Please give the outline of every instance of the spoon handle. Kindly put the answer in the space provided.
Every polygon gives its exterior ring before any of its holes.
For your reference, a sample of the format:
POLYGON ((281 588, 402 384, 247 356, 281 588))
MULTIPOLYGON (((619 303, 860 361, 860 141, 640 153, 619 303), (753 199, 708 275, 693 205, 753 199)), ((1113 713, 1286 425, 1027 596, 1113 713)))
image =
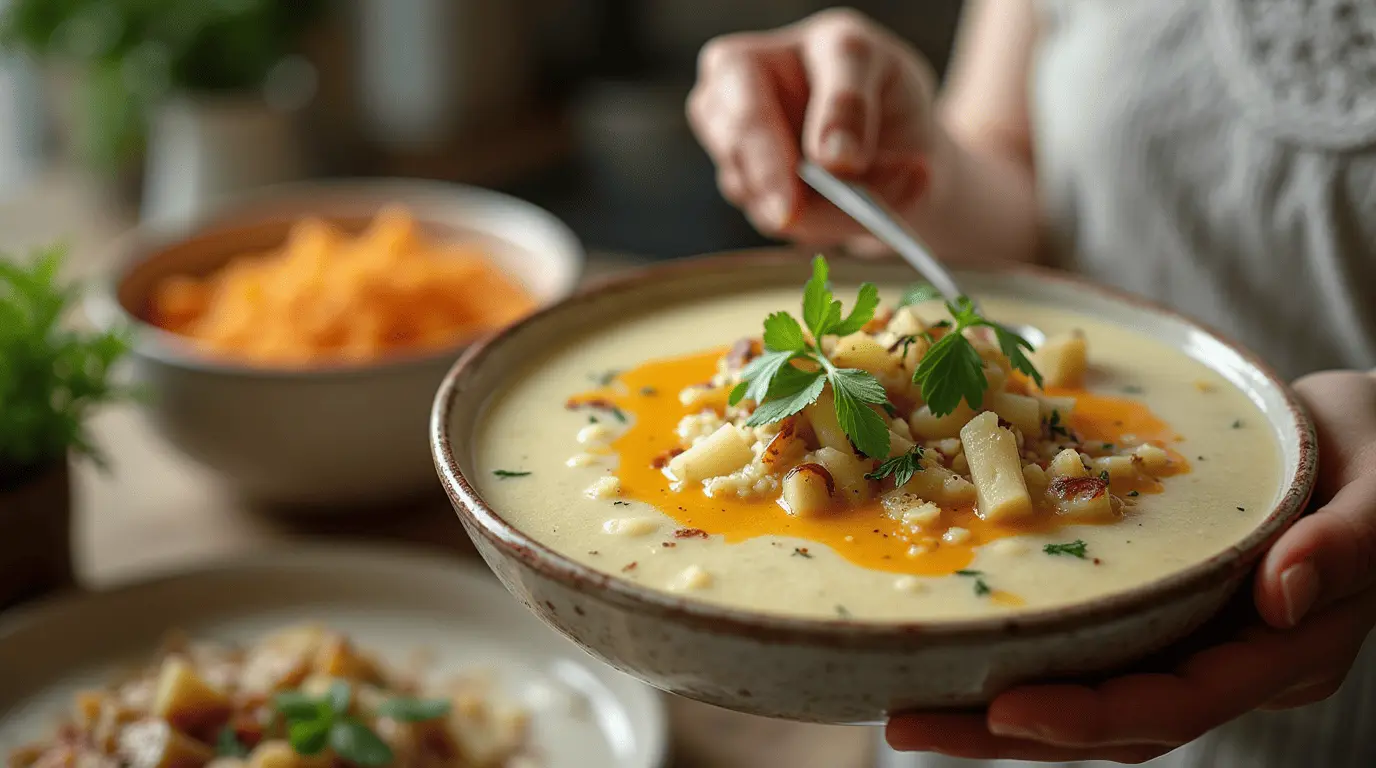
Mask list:
POLYGON ((963 294, 949 273, 931 253, 906 223, 885 205, 860 186, 845 181, 811 161, 803 159, 798 166, 798 174, 806 183, 894 250, 907 261, 940 292, 947 301, 953 302, 963 294))

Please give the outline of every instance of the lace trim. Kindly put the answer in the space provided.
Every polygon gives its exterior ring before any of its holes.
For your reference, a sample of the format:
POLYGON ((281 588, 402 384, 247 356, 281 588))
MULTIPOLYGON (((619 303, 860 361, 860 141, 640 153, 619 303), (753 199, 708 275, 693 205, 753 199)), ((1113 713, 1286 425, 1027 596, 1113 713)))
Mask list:
POLYGON ((1333 149, 1348 149, 1376 141, 1376 4, 1367 0, 1212 0, 1212 23, 1221 69, 1235 98, 1252 120, 1265 129, 1297 142, 1333 149))

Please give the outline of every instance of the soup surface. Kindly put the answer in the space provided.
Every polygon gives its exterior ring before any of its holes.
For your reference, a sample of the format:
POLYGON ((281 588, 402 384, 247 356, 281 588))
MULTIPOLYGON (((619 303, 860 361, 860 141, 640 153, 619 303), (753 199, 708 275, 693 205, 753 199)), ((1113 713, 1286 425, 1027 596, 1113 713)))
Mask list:
MULTIPOLYGON (((1060 360, 1038 363, 1048 380, 1044 392, 1015 371, 1000 394, 1014 405, 1036 400, 1030 427, 1004 408, 984 420, 905 413, 922 401, 903 402, 903 382, 884 384, 900 407, 872 408, 890 424, 888 463, 857 449, 839 464, 814 409, 804 410, 797 452, 784 459, 798 478, 751 473, 794 426, 789 420, 743 432, 757 462, 719 476, 688 466, 686 450, 731 427, 731 361, 758 355, 761 320, 780 310, 799 316, 797 289, 768 289, 670 306, 562 341, 489 404, 474 448, 475 483, 497 512, 528 535, 578 562, 645 586, 728 606, 787 615, 889 621, 975 617, 1063 605, 1142 585, 1212 556, 1244 537, 1270 511, 1279 493, 1280 451, 1268 422, 1247 397, 1211 369, 1148 337, 1065 310, 994 296, 980 302, 989 318, 1030 323, 1057 339, 1082 338, 1090 362, 1082 378, 1052 387, 1060 360), (1025 477, 1012 481, 972 446, 982 435, 1021 458, 1025 477), (1002 506, 998 488, 1007 483, 1031 491, 1032 507, 1002 506), (822 511, 806 507, 809 486, 832 499, 854 495, 822 511), (867 480, 847 476, 846 462, 858 463, 867 480), (826 481, 806 485, 809 470, 826 481)), ((946 309, 935 301, 906 308, 924 326, 926 343, 938 339, 946 309)), ((902 289, 888 287, 884 307, 894 307, 902 289)), ((832 340, 821 347, 839 361, 844 352, 832 340)), ((888 347, 892 355, 908 355, 902 337, 888 347)), ((836 289, 849 308, 854 286, 836 289)), ((899 322, 889 309, 879 309, 891 329, 899 322)), ((896 336, 886 330, 876 337, 888 345, 896 336)))

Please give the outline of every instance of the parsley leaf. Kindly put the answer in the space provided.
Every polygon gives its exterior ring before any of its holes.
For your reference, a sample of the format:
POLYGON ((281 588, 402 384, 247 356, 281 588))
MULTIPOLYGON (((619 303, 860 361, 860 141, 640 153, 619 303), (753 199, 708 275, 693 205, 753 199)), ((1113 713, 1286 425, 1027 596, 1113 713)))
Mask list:
POLYGON ((1052 555, 1059 555, 1072 556, 1081 559, 1086 559, 1087 542, 1078 539, 1073 542, 1056 544, 1048 544, 1044 546, 1043 550, 1045 554, 1052 555))
POLYGON ((983 368, 983 361, 971 342, 957 330, 946 334, 928 349, 914 373, 914 381, 920 385, 922 396, 934 415, 939 417, 952 413, 964 399, 973 408, 980 407, 988 383, 983 368))
POLYGON ((298 720, 290 722, 288 728, 289 742, 295 752, 301 755, 308 756, 317 755, 323 751, 329 739, 330 731, 333 724, 332 718, 321 718, 309 720, 298 720))
POLYGON ((779 372, 770 389, 767 399, 757 407, 746 422, 746 426, 758 426, 775 422, 800 411, 819 397, 828 381, 820 371, 805 372, 795 367, 790 366, 779 372))
POLYGON ((991 593, 992 590, 984 579, 984 573, 980 570, 959 570, 955 572, 957 575, 974 578, 973 589, 976 596, 985 596, 991 593))
POLYGON ((1030 351, 1034 348, 1026 339, 1000 325, 991 323, 1001 350, 1008 359, 1014 368, 1033 379, 1040 388, 1043 384, 1042 376, 1023 350, 1030 351))
POLYGON ((924 453, 922 446, 914 445, 910 450, 899 456, 888 459, 880 464, 875 470, 865 475, 867 479, 880 480, 892 475, 896 489, 905 485, 915 473, 921 470, 920 460, 924 453))
POLYGON ((828 266, 824 258, 819 255, 814 259, 812 278, 805 284, 803 304, 803 320, 812 334, 815 341, 820 341, 826 329, 836 324, 840 318, 840 302, 833 300, 832 293, 828 286, 828 266))
POLYGON ((887 396, 882 386, 870 373, 857 369, 836 369, 828 365, 828 380, 832 386, 837 418, 843 430, 861 452, 872 458, 888 456, 890 439, 888 428, 883 418, 867 405, 887 403, 887 396))
POLYGON ((804 333, 798 321, 786 312, 777 312, 768 316, 764 322, 763 342, 766 349, 776 351, 803 351, 805 347, 804 333))
POLYGON ((773 350, 765 352, 750 362, 741 372, 742 381, 731 392, 728 399, 729 405, 735 405, 743 399, 750 399, 758 404, 764 402, 769 391, 772 381, 782 368, 798 355, 798 352, 789 350, 773 350))
POLYGON ((872 320, 879 303, 878 289, 872 283, 865 283, 860 286, 856 301, 850 313, 843 321, 825 331, 840 336, 846 336, 860 331, 868 323, 872 320))
POLYGON ((897 305, 900 308, 927 302, 939 298, 941 294, 935 287, 928 283, 917 283, 912 285, 907 289, 897 305))
POLYGON ((328 733, 329 745, 338 755, 351 763, 368 768, 376 768, 390 764, 394 758, 392 750, 380 737, 363 723, 355 719, 347 718, 333 724, 328 733))

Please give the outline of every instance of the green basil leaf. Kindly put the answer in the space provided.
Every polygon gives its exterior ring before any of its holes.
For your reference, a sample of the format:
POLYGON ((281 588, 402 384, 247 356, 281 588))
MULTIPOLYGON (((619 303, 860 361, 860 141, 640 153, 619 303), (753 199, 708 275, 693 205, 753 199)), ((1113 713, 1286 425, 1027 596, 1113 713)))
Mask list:
POLYGON ((231 726, 226 725, 218 732, 215 744, 216 755, 219 757, 236 758, 240 759, 248 757, 250 750, 240 741, 236 732, 231 726))
POLYGON ((353 764, 367 768, 379 768, 392 762, 394 756, 389 746, 374 732, 360 721, 350 718, 337 721, 329 731, 329 744, 336 754, 353 764))

